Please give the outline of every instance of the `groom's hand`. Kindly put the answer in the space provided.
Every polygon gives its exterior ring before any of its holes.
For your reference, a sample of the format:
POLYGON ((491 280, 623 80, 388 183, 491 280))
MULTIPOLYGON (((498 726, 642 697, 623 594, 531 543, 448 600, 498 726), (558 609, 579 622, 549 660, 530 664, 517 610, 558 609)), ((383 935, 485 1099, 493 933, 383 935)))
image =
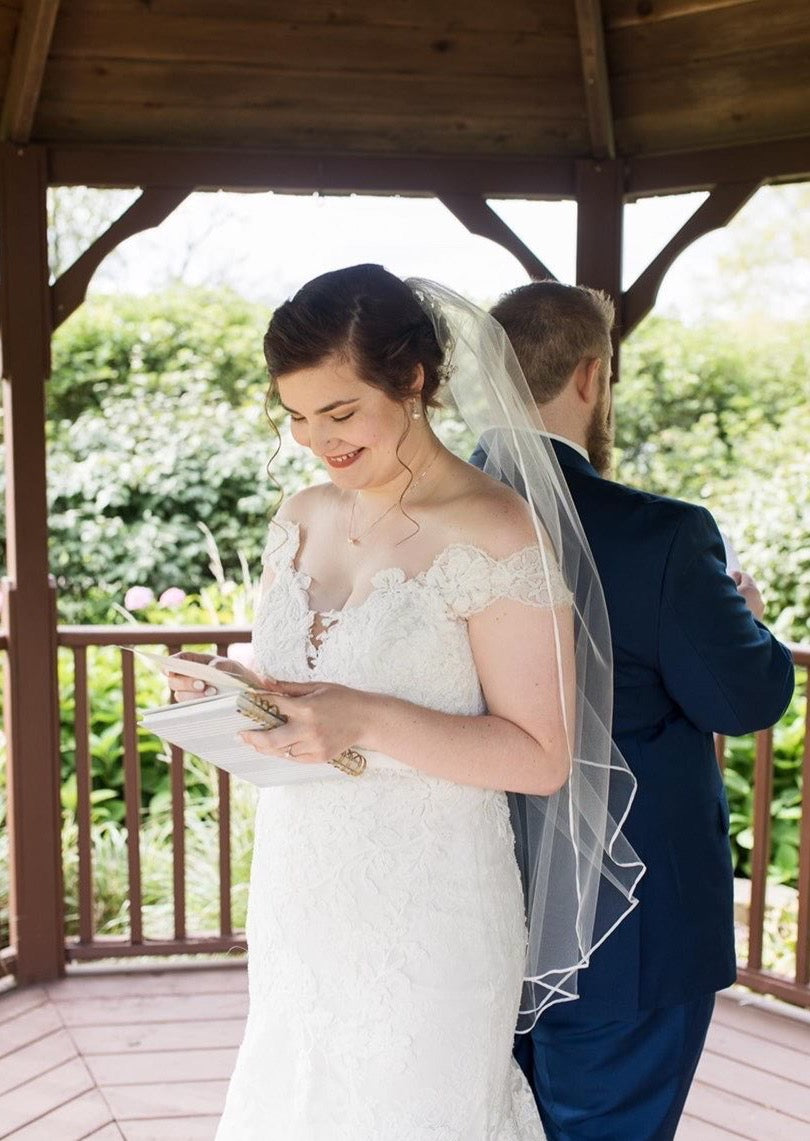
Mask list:
POLYGON ((752 576, 742 571, 732 571, 731 576, 737 586, 738 591, 742 596, 755 618, 761 620, 764 613, 764 602, 757 585, 752 576))

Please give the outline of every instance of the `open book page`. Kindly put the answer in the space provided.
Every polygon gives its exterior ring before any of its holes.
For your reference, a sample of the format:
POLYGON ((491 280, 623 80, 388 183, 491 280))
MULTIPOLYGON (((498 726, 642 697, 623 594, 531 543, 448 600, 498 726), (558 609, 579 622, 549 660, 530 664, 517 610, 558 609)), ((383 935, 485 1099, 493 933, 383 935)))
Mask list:
POLYGON ((247 682, 223 670, 202 663, 171 655, 152 653, 136 647, 122 645, 117 648, 131 652, 140 660, 145 662, 155 672, 166 675, 173 673, 200 680, 221 690, 246 690, 250 687, 247 682))
POLYGON ((141 714, 141 724, 165 740, 212 763, 239 778, 260 787, 306 782, 316 780, 351 779, 330 764, 306 764, 283 758, 261 755, 236 738, 237 732, 259 728, 252 719, 238 710, 236 704, 239 695, 236 691, 216 696, 181 702, 148 710, 141 714))

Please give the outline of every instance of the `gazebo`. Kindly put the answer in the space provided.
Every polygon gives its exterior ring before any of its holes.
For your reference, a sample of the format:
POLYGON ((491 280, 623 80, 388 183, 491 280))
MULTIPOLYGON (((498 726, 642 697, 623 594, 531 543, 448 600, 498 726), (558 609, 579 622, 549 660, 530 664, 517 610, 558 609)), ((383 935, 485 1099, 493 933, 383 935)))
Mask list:
MULTIPOLYGON (((626 336, 651 309, 666 269, 691 241, 730 220, 762 184, 810 178, 810 10, 805 0, 500 0, 389 0, 371 7, 356 0, 231 0, 0 0, 0 330, 2 335, 8 519, 5 618, 13 927, 6 962, 22 983, 55 979, 66 969, 61 882, 56 610, 49 572, 45 448, 45 399, 51 333, 81 304, 93 272, 118 242, 165 219, 191 191, 212 189, 434 195, 470 230, 503 245, 533 277, 549 276, 540 250, 530 250, 488 204, 493 198, 574 199, 578 208, 576 280, 608 291, 618 304, 620 336, 626 336), (46 190, 65 185, 141 188, 140 197, 60 277, 49 280, 46 190), (709 192, 704 203, 626 290, 621 288, 623 208, 638 197, 698 190, 709 192)), ((798 978, 786 997, 809 993, 810 811, 804 810, 798 978)), ((760 842, 767 839, 768 804, 762 799, 760 842)), ((763 893, 768 858, 761 854, 758 888, 763 893)), ((764 741, 761 772, 767 776, 768 744, 764 741)))

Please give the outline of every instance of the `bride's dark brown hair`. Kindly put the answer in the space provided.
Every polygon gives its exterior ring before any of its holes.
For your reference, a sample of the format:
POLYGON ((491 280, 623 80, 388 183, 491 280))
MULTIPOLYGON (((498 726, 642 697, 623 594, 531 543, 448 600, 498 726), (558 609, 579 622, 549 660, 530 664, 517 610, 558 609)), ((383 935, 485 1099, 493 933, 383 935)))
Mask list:
POLYGON ((325 273, 307 283, 288 301, 275 310, 264 339, 264 352, 271 380, 271 398, 275 396, 275 379, 295 371, 315 366, 332 356, 350 361, 363 381, 385 392, 392 399, 403 402, 409 398, 418 364, 424 369, 424 385, 420 395, 424 406, 435 406, 445 353, 430 316, 407 284, 377 264, 363 264, 325 273))

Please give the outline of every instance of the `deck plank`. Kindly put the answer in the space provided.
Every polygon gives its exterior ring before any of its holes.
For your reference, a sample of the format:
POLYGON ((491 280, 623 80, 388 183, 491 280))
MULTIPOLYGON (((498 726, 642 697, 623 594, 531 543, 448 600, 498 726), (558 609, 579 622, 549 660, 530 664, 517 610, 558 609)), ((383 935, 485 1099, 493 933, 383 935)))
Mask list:
POLYGON ((154 1119, 150 1121, 125 1121, 121 1123, 122 1135, 126 1141, 213 1141, 219 1120, 219 1114, 212 1116, 180 1119, 154 1119))
POLYGON ((77 1056, 77 1049, 69 1034, 64 1030, 57 1030, 7 1055, 0 1065, 0 1096, 77 1056))
POLYGON ((808 1123, 807 1133, 810 1138, 810 1099, 807 1087, 798 1082, 754 1069, 732 1059, 709 1052, 703 1055, 700 1065, 700 1079, 704 1084, 733 1093, 746 1099, 790 1117, 808 1123))
MULTIPOLYGON (((128 975, 126 991, 128 996, 194 995, 232 993, 245 993, 245 970, 235 967, 222 968, 152 971, 128 975)), ((50 984, 43 984, 42 989, 47 997, 58 1003, 72 999, 119 998, 122 994, 120 975, 113 973, 88 973, 83 975, 77 974, 50 984)))
MULTIPOLYGON (((247 1014, 247 972, 239 969, 197 968, 114 973, 93 973, 0 995, 0 1111, 0 1137, 9 1141, 189 1141, 213 1141, 247 1014)), ((806 1015, 784 1016, 784 1006, 742 1000, 727 994, 720 995, 704 1053, 676 1141, 796 1141, 810 1135, 810 1020, 806 1015)))
POLYGON ((47 1003, 48 996, 43 988, 38 986, 15 989, 11 989, 0 994, 0 1025, 18 1017, 37 1007, 47 1003))
POLYGON ((805 1127, 795 1119, 772 1109, 758 1105, 744 1097, 706 1085, 699 1079, 691 1089, 687 1105, 690 1114, 712 1125, 732 1131, 746 1141, 796 1141, 806 1133, 805 1127))
POLYGON ((48 1002, 4 1024, 0 1036, 0 1060, 34 1042, 62 1029, 63 1024, 56 1009, 48 1002))
POLYGON ((690 1116, 686 1113, 679 1124, 675 1141, 736 1141, 740 1138, 740 1134, 726 1130, 726 1129, 690 1116))
POLYGON ((210 1116, 221 1112, 227 1088, 227 1078, 219 1081, 178 1082, 167 1085, 158 1083, 133 1086, 121 1085, 108 1085, 104 1087, 104 1095, 112 1110, 116 1120, 123 1123, 133 1120, 156 1118, 181 1118, 197 1116, 210 1116))
POLYGON ((92 1076, 99 1086, 167 1083, 223 1079, 229 1076, 235 1065, 237 1048, 227 1049, 207 1049, 168 1051, 141 1053, 114 1053, 86 1057, 85 1061, 92 1076))
POLYGON ((746 1035, 791 1048, 810 1056, 810 1023, 779 1013, 780 1007, 775 1006, 773 1010, 765 1010, 759 1005, 751 1005, 725 998, 717 1001, 714 1020, 719 1025, 734 1028, 741 1028, 746 1035))
POLYGON ((707 1037, 706 1053, 711 1053, 740 1062, 758 1072, 772 1074, 800 1082, 806 1083, 809 1067, 806 1055, 788 1046, 772 1042, 765 1044, 761 1038, 752 1037, 738 1027, 729 1027, 714 1021, 707 1037))
POLYGON ((245 1018, 247 1014, 247 995, 243 993, 227 993, 200 995, 188 994, 168 996, 162 995, 138 995, 131 998, 128 993, 111 1002, 108 997, 85 999, 76 997, 65 1000, 53 999, 65 1026, 69 1027, 130 1024, 141 1022, 156 1022, 173 1023, 203 1021, 214 1019, 245 1018))
POLYGON ((4 1138, 41 1117, 55 1111, 94 1088, 94 1083, 81 1058, 74 1058, 18 1087, 0 1097, 0 1138, 4 1138))
POLYGON ((130 1053, 181 1049, 190 1050, 234 1047, 240 1045, 246 1020, 242 1017, 235 1019, 215 1019, 177 1024, 165 1023, 141 1023, 133 1025, 93 1026, 71 1028, 71 1034, 83 1056, 110 1053, 130 1053))
POLYGON ((87 1137, 99 1138, 105 1135, 98 1130, 117 1130, 107 1134, 107 1138, 121 1138, 104 1097, 96 1090, 91 1090, 12 1133, 8 1141, 76 1141, 83 1141, 87 1137))

